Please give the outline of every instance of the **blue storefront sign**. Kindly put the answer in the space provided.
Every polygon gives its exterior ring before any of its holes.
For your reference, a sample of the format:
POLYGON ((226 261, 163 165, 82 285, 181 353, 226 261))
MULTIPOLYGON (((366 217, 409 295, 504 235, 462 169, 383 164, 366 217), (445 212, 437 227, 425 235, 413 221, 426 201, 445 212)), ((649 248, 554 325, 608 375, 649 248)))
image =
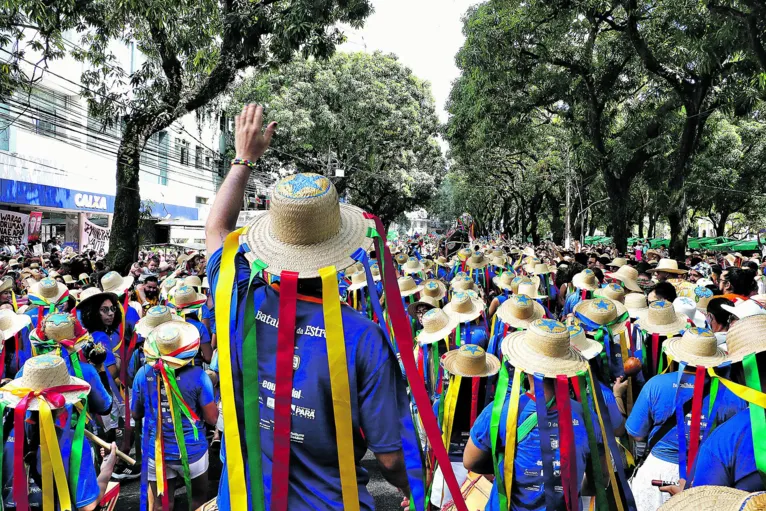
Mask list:
MULTIPOLYGON (((0 202, 24 205, 55 208, 93 213, 114 214, 115 199, 114 195, 99 194, 28 182, 0 179, 0 202)), ((155 216, 164 216, 168 214, 174 218, 193 220, 198 219, 198 210, 194 208, 163 203, 153 203, 152 209, 155 216)))

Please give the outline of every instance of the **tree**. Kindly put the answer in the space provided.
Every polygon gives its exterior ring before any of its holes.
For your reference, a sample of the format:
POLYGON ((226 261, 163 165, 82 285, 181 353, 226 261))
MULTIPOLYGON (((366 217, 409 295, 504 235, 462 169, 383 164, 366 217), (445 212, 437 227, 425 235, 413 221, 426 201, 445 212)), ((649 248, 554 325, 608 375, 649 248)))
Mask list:
POLYGON ((258 72, 289 61, 298 50, 304 55, 329 56, 343 37, 337 23, 359 26, 372 10, 370 0, 268 0, 252 1, 230 0, 182 0, 124 1, 70 0, 63 1, 14 0, 3 10, 15 14, 4 18, 5 25, 37 31, 51 41, 71 24, 60 23, 61 18, 75 20, 80 36, 72 55, 88 65, 81 77, 91 114, 121 127, 122 137, 117 153, 115 209, 107 264, 120 270, 134 260, 137 252, 140 199, 139 174, 140 153, 149 137, 188 113, 206 106, 227 88, 243 69, 253 68, 258 72), (146 57, 144 64, 132 74, 125 70, 110 49, 110 44, 132 42, 146 57), (49 17, 39 13, 46 9, 53 11, 49 17))
POLYGON ((326 61, 298 60, 274 73, 262 74, 245 81, 234 93, 231 109, 238 110, 243 103, 256 102, 268 104, 267 121, 278 121, 280 129, 272 144, 273 149, 265 159, 276 159, 282 166, 289 165, 333 176, 337 168, 344 174, 334 181, 338 191, 352 203, 378 215, 387 226, 400 214, 425 204, 434 194, 445 171, 445 163, 437 139, 439 124, 429 84, 419 79, 393 55, 357 53, 339 53, 326 61))

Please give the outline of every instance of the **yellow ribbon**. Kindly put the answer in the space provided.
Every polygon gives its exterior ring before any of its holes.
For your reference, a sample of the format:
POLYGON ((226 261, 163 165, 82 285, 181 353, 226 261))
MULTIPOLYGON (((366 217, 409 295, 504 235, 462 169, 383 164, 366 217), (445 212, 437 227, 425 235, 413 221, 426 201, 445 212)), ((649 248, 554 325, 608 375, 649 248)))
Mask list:
MULTIPOLYGON (((607 472, 608 472, 615 501, 618 511, 625 511, 621 500, 619 487, 616 479, 615 472, 612 463, 612 459, 607 444, 607 434, 602 417, 602 413, 598 404, 595 394, 599 389, 595 388, 597 384, 589 365, 588 371, 590 382, 593 388, 593 401, 602 435, 603 442, 606 449, 605 457, 607 465, 607 472)), ((619 455, 619 453, 615 453, 615 455, 619 455)))
POLYGON ((44 398, 38 396, 39 406, 41 456, 43 490, 43 511, 54 511, 55 507, 54 494, 54 480, 61 511, 71 511, 72 509, 67 477, 63 462, 50 406, 44 398))
POLYGON ((723 378, 716 374, 714 368, 708 368, 708 373, 711 377, 715 377, 729 389, 733 393, 745 401, 766 409, 766 394, 723 378))
MULTIPOLYGON (((158 498, 165 493, 164 474, 165 470, 164 465, 164 454, 162 451, 162 444, 161 440, 163 435, 162 426, 161 396, 160 389, 160 377, 156 378, 157 394, 157 413, 158 427, 155 433, 155 465, 157 492, 157 496, 158 498)), ((170 395, 168 395, 168 401, 171 401, 170 395)))
POLYGON ((352 427, 351 403, 345 342, 336 270, 333 265, 319 270, 319 274, 322 280, 323 296, 323 307, 333 408, 341 484, 344 509, 350 511, 359 511, 358 485, 356 475, 352 427))
POLYGON ((454 416, 462 379, 462 375, 454 375, 451 380, 445 399, 445 404, 442 428, 443 432, 443 442, 447 450, 449 450, 450 443, 454 420, 454 416))
POLYGON ((234 391, 232 364, 230 328, 231 316, 231 299, 235 278, 236 267, 234 261, 239 245, 239 238, 247 229, 243 228, 229 234, 224 241, 219 278, 215 295, 217 334, 219 355, 220 387, 223 412, 226 418, 224 422, 225 447, 230 505, 231 509, 248 510, 247 486, 245 480, 245 473, 234 391))
POLYGON ((506 425, 505 451, 504 470, 504 481, 507 500, 511 503, 511 494, 513 479, 516 444, 520 389, 522 369, 516 368, 513 376, 511 389, 509 409, 507 414, 506 425))

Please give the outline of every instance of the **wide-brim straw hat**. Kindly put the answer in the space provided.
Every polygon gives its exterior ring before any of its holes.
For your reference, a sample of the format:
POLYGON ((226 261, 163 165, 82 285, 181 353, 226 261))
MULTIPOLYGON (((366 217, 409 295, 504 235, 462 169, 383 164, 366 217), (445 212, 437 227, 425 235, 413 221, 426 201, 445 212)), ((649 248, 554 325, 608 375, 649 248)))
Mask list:
POLYGON ((766 507, 766 492, 751 493, 733 488, 718 486, 698 486, 683 491, 670 498, 657 511, 763 511, 766 507))
POLYGON ((169 307, 162 305, 158 305, 147 310, 143 318, 142 318, 136 323, 135 330, 138 334, 145 338, 150 334, 153 329, 160 325, 170 321, 185 322, 184 318, 180 317, 169 307))
MULTIPOLYGON (((18 395, 9 391, 16 390, 41 391, 47 389, 66 386, 76 386, 84 389, 74 390, 60 393, 64 398, 66 404, 73 404, 78 402, 87 395, 90 390, 90 385, 85 381, 70 375, 65 362, 61 356, 50 354, 33 357, 27 360, 23 367, 23 375, 11 381, 0 389, 0 400, 5 401, 10 408, 15 408, 25 396, 24 392, 18 395)), ((28 410, 33 411, 39 410, 40 399, 36 398, 28 401, 28 410)), ((57 408, 53 402, 48 404, 53 409, 57 408)))
POLYGON ((539 294, 539 281, 540 280, 536 279, 529 282, 523 282, 518 285, 517 289, 515 294, 521 295, 525 295, 533 299, 544 299, 548 297, 548 294, 539 294))
POLYGON ((175 288, 174 295, 172 301, 172 303, 177 309, 182 310, 188 307, 199 306, 199 302, 203 302, 207 300, 207 297, 203 294, 197 292, 195 288, 183 285, 175 288))
POLYGON ((475 300, 465 292, 457 292, 453 294, 451 301, 442 309, 449 315, 453 317, 461 323, 472 321, 480 317, 483 311, 483 307, 475 300))
POLYGON ((89 288, 82 291, 79 296, 79 300, 78 309, 82 309, 91 306, 92 302, 102 301, 108 298, 110 298, 116 305, 120 303, 119 297, 114 293, 102 291, 94 287, 93 288, 89 288))
POLYGON ((611 334, 616 335, 627 330, 626 321, 622 321, 616 322, 617 319, 624 315, 627 311, 626 307, 622 304, 611 300, 607 298, 596 298, 580 302, 574 308, 574 312, 583 316, 594 323, 603 326, 607 325, 611 334))
POLYGON ((651 334, 656 334, 664 336, 671 335, 675 336, 684 331, 689 326, 686 316, 676 312, 671 302, 663 300, 659 300, 650 304, 646 315, 636 321, 636 325, 651 334))
POLYGON ((34 284, 30 287, 29 293, 40 298, 44 299, 49 303, 57 303, 60 298, 68 291, 68 288, 63 284, 51 278, 45 278, 34 284))
POLYGON ((197 289, 202 287, 202 281, 199 276, 193 275, 189 276, 187 276, 183 281, 183 285, 185 286, 189 286, 194 288, 197 289))
POLYGON ((327 177, 310 173, 299 173, 284 178, 277 182, 272 193, 269 210, 254 217, 249 223, 240 241, 246 243, 249 249, 245 256, 251 261, 260 260, 266 263, 268 273, 277 276, 286 270, 298 272, 298 278, 314 278, 319 276, 319 270, 332 265, 339 271, 347 268, 356 262, 351 256, 360 248, 367 250, 372 246, 372 238, 367 237, 368 229, 375 227, 374 221, 366 218, 363 210, 345 203, 339 203, 337 190, 327 177))
POLYGON ((602 352, 604 348, 602 344, 593 340, 588 338, 582 326, 578 325, 569 325, 567 328, 569 332, 571 345, 575 348, 575 350, 587 360, 591 360, 602 352))
POLYGON ((463 276, 452 280, 451 286, 452 290, 456 292, 462 292, 470 290, 476 290, 477 286, 471 277, 467 276, 463 276))
POLYGON ((483 252, 474 252, 466 261, 466 266, 473 269, 482 269, 490 264, 489 260, 485 257, 483 252))
POLYGON ((532 272, 535 276, 536 275, 550 274, 552 271, 549 265, 542 263, 538 263, 534 265, 534 267, 532 272))
POLYGON ((69 274, 66 274, 62 276, 65 283, 66 284, 73 284, 77 281, 69 274))
POLYGON ((0 282, 0 293, 2 293, 13 289, 14 283, 13 279, 10 277, 4 277, 0 282))
POLYGON ((546 377, 553 378, 559 375, 570 377, 588 369, 588 361, 570 345, 570 333, 566 326, 552 319, 541 319, 531 324, 527 330, 509 334, 502 342, 502 352, 517 370, 521 370, 528 374, 539 373, 546 377))
POLYGON ((624 304, 631 318, 640 318, 645 316, 648 311, 648 303, 646 297, 643 293, 632 292, 625 295, 625 299, 624 304))
POLYGON ((458 250, 457 254, 456 254, 459 260, 462 261, 466 261, 470 258, 473 253, 473 251, 469 248, 463 248, 459 250, 458 250))
POLYGON ((440 266, 448 267, 450 268, 454 266, 455 262, 447 259, 447 258, 443 256, 440 256, 434 261, 435 265, 440 266))
POLYGON ((103 276, 100 281, 103 291, 106 292, 121 295, 133 285, 134 279, 132 276, 123 277, 118 273, 114 271, 110 271, 103 276))
POLYGON ((474 344, 464 344, 459 349, 451 351, 442 356, 441 364, 445 371, 451 374, 469 378, 490 376, 498 373, 501 366, 500 360, 495 356, 491 354, 487 354, 482 347, 474 344))
POLYGON ((423 286, 422 297, 429 297, 437 300, 441 300, 446 296, 447 292, 447 288, 445 284, 439 280, 435 279, 427 279, 422 284, 423 286))
POLYGON ((28 327, 32 324, 32 320, 28 315, 14 312, 10 310, 0 310, 0 330, 2 333, 3 340, 9 339, 19 332, 28 327))
POLYGON ((358 290, 367 287, 367 282, 366 273, 363 271, 357 271, 351 275, 351 283, 347 289, 349 292, 358 290))
POLYGON ((402 266, 402 272, 407 275, 412 274, 416 274, 426 270, 425 266, 418 259, 414 257, 410 257, 402 266))
POLYGON ((398 284, 401 297, 407 297, 415 294, 421 292, 423 288, 423 284, 416 284, 414 280, 411 276, 406 276, 398 278, 398 284))
POLYGON ((627 265, 627 261, 625 258, 617 257, 611 261, 611 262, 606 265, 610 267, 615 267, 619 268, 623 266, 627 265))
POLYGON ((501 305, 498 309, 496 314, 504 323, 514 328, 526 328, 532 323, 544 317, 545 313, 544 307, 537 301, 525 295, 511 295, 501 305))
POLYGON ((650 273, 663 272, 670 273, 679 275, 688 273, 688 270, 682 270, 678 268, 678 262, 673 259, 664 258, 659 261, 657 266, 646 271, 650 273))
POLYGON ((152 330, 144 344, 144 352, 148 359, 151 355, 152 344, 156 345, 157 349, 165 362, 175 368, 182 367, 192 362, 199 349, 199 344, 182 358, 174 356, 183 348, 199 342, 200 337, 198 329, 190 323, 173 321, 164 323, 152 330))
POLYGON ((625 292, 623 288, 618 284, 612 283, 600 288, 594 292, 594 296, 607 298, 615 302, 624 303, 625 297, 625 292))
POLYGON ((728 356, 727 360, 733 363, 742 361, 747 355, 760 353, 766 351, 766 315, 756 315, 744 318, 737 321, 729 328, 726 338, 728 352, 728 356))
POLYGON ((625 265, 620 267, 617 271, 605 274, 608 278, 612 278, 618 280, 623 283, 628 290, 636 292, 642 292, 642 290, 638 283, 638 271, 630 265, 625 265))
POLYGON ((417 334, 417 342, 422 345, 434 343, 443 340, 453 332, 459 323, 457 318, 447 315, 443 309, 433 308, 425 313, 422 318, 423 329, 417 334))
POLYGON ((434 298, 421 295, 418 301, 407 305, 407 309, 408 313, 412 319, 417 317, 417 308, 420 306, 427 306, 429 310, 434 308, 438 308, 440 304, 439 300, 434 298))
POLYGON ((573 276, 572 283, 576 288, 590 291, 594 291, 598 289, 600 285, 598 279, 593 271, 589 269, 586 269, 573 276))
POLYGON ((493 282, 499 289, 513 291, 512 285, 515 276, 513 272, 507 271, 498 276, 493 277, 493 282))
POLYGON ((715 336, 710 330, 696 327, 690 327, 684 332, 682 336, 667 340, 663 345, 666 354, 678 363, 683 362, 690 366, 702 366, 708 368, 718 366, 727 360, 727 356, 726 352, 717 347, 717 341, 715 336))

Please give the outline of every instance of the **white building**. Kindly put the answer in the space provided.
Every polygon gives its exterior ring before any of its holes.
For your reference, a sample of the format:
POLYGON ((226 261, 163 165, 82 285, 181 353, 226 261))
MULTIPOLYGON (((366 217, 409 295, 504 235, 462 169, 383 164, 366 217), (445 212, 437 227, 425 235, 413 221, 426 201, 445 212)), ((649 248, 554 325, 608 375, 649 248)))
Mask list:
MULTIPOLYGON (((89 116, 86 102, 80 96, 80 77, 85 65, 68 56, 63 59, 49 62, 49 69, 43 72, 38 69, 35 76, 42 78, 30 92, 18 92, 5 103, 0 103, 0 209, 22 212, 43 211, 42 239, 46 240, 60 234, 67 244, 77 245, 84 218, 103 226, 111 225, 116 189, 116 155, 120 139, 120 129, 116 126, 105 130, 99 121, 89 116)), ((231 125, 223 116, 199 122, 195 114, 190 114, 150 138, 141 156, 140 187, 141 200, 150 208, 154 218, 199 223, 204 221, 223 176, 222 153, 225 149, 224 133, 231 125)), ((128 74, 134 71, 142 64, 143 57, 134 45, 115 45, 113 49, 128 74)), ((205 242, 203 229, 174 233, 171 226, 170 242, 205 242)), ((34 53, 29 50, 21 64, 32 77, 34 53)), ((0 60, 11 58, 7 50, 0 48, 0 60)), ((73 33, 69 40, 76 40, 73 33)))

